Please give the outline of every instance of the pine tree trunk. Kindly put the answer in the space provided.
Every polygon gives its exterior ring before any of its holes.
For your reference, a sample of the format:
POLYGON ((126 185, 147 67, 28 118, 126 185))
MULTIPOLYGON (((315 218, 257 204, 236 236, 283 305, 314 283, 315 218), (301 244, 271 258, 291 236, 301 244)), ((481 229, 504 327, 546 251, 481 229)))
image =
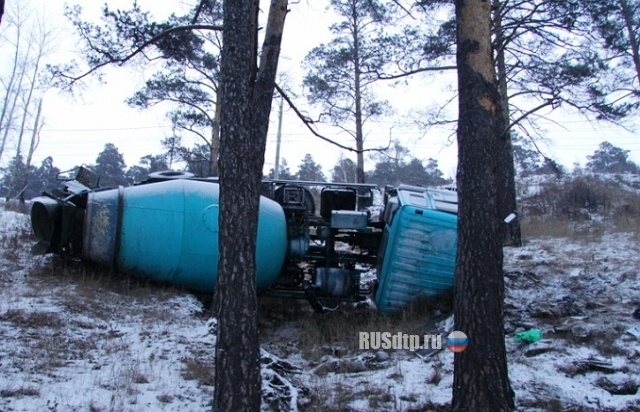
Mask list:
POLYGON ((36 149, 39 144, 39 137, 40 129, 42 126, 41 114, 42 108, 42 104, 43 100, 40 98, 36 114, 34 121, 29 148, 26 159, 25 163, 25 167, 27 171, 30 169, 33 156, 36 149))
POLYGON ((356 135, 355 135, 357 155, 357 183, 365 183, 364 162, 364 134, 363 130, 362 93, 360 65, 359 48, 358 31, 354 28, 353 34, 354 50, 354 71, 355 113, 355 121, 356 135))
MULTIPOLYGON (((26 189, 29 185, 31 164, 33 157, 33 155, 39 143, 39 137, 40 129, 42 126, 41 116, 42 104, 43 100, 41 98, 39 101, 35 119, 34 118, 33 128, 30 141, 29 148, 25 162, 24 168, 24 172, 22 176, 20 176, 22 188, 26 189)), ((22 190, 19 199, 21 203, 25 203, 25 192, 26 190, 22 190)))
POLYGON ((215 123, 212 129, 211 143, 210 150, 210 155, 209 176, 219 176, 219 164, 220 142, 220 122, 222 106, 221 101, 221 90, 219 86, 216 92, 216 97, 215 114, 214 121, 215 123))
POLYGON ((215 393, 213 410, 218 412, 235 411, 260 411, 261 385, 258 329, 257 324, 256 267, 255 258, 259 197, 267 135, 282 35, 287 8, 287 0, 271 0, 259 71, 256 73, 258 0, 229 0, 224 2, 224 37, 220 75, 221 98, 220 169, 219 261, 218 276, 214 298, 214 313, 218 320, 218 333, 216 345, 215 393))
MULTIPOLYGON (((499 135, 497 150, 497 155, 499 160, 498 171, 498 217, 501 221, 513 212, 517 212, 517 207, 513 150, 509 125, 509 107, 506 66, 505 61, 505 43, 502 22, 502 14, 500 0, 493 0, 494 20, 493 20, 496 36, 495 42, 498 88, 502 113, 501 119, 503 124, 499 128, 504 131, 499 135)), ((521 246, 522 242, 520 226, 520 221, 517 219, 509 223, 505 223, 501 225, 503 243, 506 245, 521 246)))
POLYGON ((256 51, 257 0, 229 0, 224 2, 224 15, 223 46, 221 54, 220 82, 222 106, 221 119, 219 241, 220 256, 217 281, 214 297, 214 314, 218 320, 216 351, 214 402, 213 410, 217 412, 236 411, 260 411, 261 386, 257 316, 255 253, 257 230, 259 176, 255 173, 260 154, 254 141, 255 133, 253 98, 253 86, 256 74, 256 51))
POLYGON ((456 11, 458 30, 457 51, 459 99, 458 145, 459 235, 454 288, 454 314, 456 330, 464 332, 469 337, 469 346, 465 351, 454 356, 453 411, 509 411, 515 407, 508 377, 503 319, 504 284, 502 267, 503 257, 498 216, 497 193, 498 166, 496 148, 502 122, 499 95, 496 85, 490 35, 490 2, 486 0, 456 0, 456 11))
POLYGON ((631 54, 635 69, 638 83, 640 83, 640 51, 638 39, 638 34, 634 27, 634 19, 633 12, 630 7, 627 0, 619 0, 620 5, 625 22, 625 25, 629 39, 629 42, 631 50, 631 54))

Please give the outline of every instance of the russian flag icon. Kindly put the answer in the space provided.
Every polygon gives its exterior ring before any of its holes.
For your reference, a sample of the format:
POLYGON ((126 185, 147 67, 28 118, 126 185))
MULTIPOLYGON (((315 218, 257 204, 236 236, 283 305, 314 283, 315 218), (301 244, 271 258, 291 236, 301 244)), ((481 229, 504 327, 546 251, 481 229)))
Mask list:
POLYGON ((462 352, 467 349, 468 343, 468 338, 466 334, 460 331, 453 331, 448 335, 446 340, 447 348, 453 352, 458 353, 462 352))

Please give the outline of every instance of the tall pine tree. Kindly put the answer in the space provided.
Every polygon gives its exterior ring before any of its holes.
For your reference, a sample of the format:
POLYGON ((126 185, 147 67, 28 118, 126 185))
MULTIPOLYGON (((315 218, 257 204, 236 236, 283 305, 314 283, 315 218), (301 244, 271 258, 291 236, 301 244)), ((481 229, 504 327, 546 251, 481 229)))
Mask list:
POLYGON ((453 411, 509 411, 514 409, 513 395, 508 377, 503 317, 504 291, 503 256, 498 217, 498 162, 496 148, 503 124, 491 45, 491 3, 485 0, 456 0, 458 87, 459 92, 458 149, 458 244, 454 282, 454 313, 455 329, 467 334, 470 346, 463 352, 454 354, 453 411))
POLYGON ((339 23, 333 24, 330 29, 334 37, 330 42, 316 47, 305 57, 305 66, 309 69, 304 81, 309 102, 321 108, 320 119, 340 128, 354 139, 357 153, 357 181, 362 184, 365 180, 364 165, 365 124, 390 112, 387 102, 375 96, 372 87, 375 82, 380 80, 378 74, 387 62, 381 52, 387 39, 384 33, 384 26, 391 23, 391 6, 379 0, 331 0, 331 7, 342 19, 339 23))
POLYGON ((123 155, 119 151, 113 143, 107 143, 104 147, 103 151, 99 153, 96 159, 96 164, 92 168, 93 172, 99 176, 99 183, 101 187, 110 187, 115 188, 121 185, 125 187, 128 183, 125 173, 126 166, 123 155))

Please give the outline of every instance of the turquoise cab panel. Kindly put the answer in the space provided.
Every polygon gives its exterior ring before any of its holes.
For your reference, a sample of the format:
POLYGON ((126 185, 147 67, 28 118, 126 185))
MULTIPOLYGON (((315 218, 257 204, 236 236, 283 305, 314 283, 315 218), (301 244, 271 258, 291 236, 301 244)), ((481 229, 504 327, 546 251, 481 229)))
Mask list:
POLYGON ((436 297, 452 288, 457 246, 457 214, 434 208, 433 196, 426 192, 419 195, 414 192, 399 193, 394 209, 388 216, 379 254, 378 283, 374 301, 381 312, 398 312, 419 296, 436 297))

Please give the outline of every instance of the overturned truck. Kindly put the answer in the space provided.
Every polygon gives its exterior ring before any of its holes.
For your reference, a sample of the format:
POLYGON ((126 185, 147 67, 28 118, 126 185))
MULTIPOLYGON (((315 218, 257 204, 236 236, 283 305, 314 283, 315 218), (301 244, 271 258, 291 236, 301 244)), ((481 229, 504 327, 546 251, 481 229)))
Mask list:
MULTIPOLYGON (((386 188, 383 194, 376 185, 275 180, 265 179, 263 185, 259 213, 256 259, 258 290, 263 294, 287 298, 306 298, 318 312, 325 310, 329 302, 362 300, 370 295, 381 312, 397 312, 419 296, 436 297, 452 288, 457 242, 457 194, 453 191, 402 185, 395 188, 386 188), (361 273, 375 266, 377 280, 365 287, 360 279, 361 273)), ((75 177, 62 182, 61 187, 33 200, 31 212, 32 227, 37 240, 32 252, 40 254, 51 253, 100 263, 122 272, 184 287, 194 291, 211 292, 216 282, 218 265, 218 226, 219 192, 217 179, 197 178, 188 173, 169 171, 152 173, 146 180, 132 187, 104 188, 98 186, 98 177, 81 167, 75 177)))

